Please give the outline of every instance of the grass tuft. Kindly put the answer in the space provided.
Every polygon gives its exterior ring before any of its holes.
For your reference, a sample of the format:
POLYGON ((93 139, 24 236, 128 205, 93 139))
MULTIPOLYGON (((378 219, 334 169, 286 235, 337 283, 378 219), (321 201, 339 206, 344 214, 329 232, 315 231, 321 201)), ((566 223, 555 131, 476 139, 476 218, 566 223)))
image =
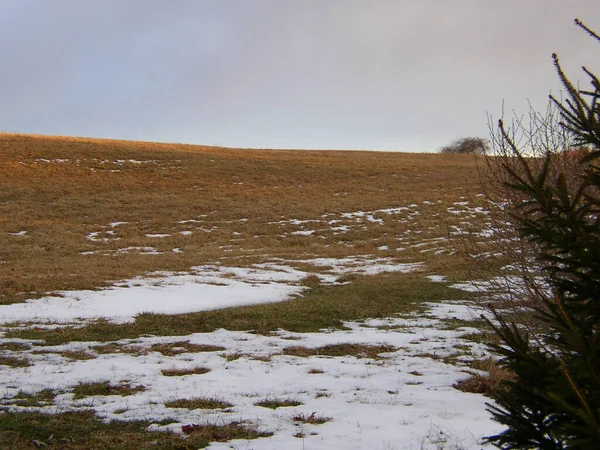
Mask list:
POLYGON ((283 350, 283 354, 293 356, 303 357, 316 356, 330 356, 334 357, 345 356, 354 356, 358 358, 371 358, 376 359, 381 358, 380 354, 395 352, 398 348, 391 346, 385 345, 351 344, 343 343, 314 348, 310 348, 302 346, 294 346, 288 347, 283 350))
POLYGON ((305 278, 301 280, 301 285, 312 288, 321 286, 321 280, 318 275, 314 274, 310 274, 305 277, 305 278))
POLYGON ((165 403, 165 407, 174 408, 183 408, 192 410, 199 409, 224 409, 229 408, 234 406, 234 405, 226 401, 219 399, 215 397, 198 397, 190 399, 181 399, 170 401, 165 403))
POLYGON ((75 394, 74 399, 79 399, 90 396, 106 396, 110 395, 129 396, 147 389, 142 385, 133 387, 128 384, 111 385, 108 381, 100 382, 80 383, 74 387, 73 392, 75 394))
POLYGON ((273 435, 273 433, 267 432, 261 432, 243 425, 238 422, 233 422, 229 424, 220 426, 214 425, 200 425, 194 424, 181 426, 183 433, 195 439, 207 442, 225 442, 236 439, 242 439, 246 440, 257 439, 261 437, 268 437, 273 435))
POLYGON ((193 344, 187 341, 181 341, 177 342, 164 344, 155 344, 150 347, 150 351, 158 352, 166 356, 173 356, 184 353, 211 352, 227 350, 224 347, 218 346, 199 344, 193 344))
POLYGON ((245 355, 241 354, 243 353, 235 352, 231 352, 233 353, 224 353, 220 355, 222 357, 228 361, 230 362, 238 359, 245 355))
POLYGON ((115 354, 119 353, 136 354, 141 355, 147 353, 143 348, 135 346, 127 346, 110 343, 109 344, 92 346, 91 349, 92 350, 99 354, 115 354))
POLYGON ((495 392, 502 390, 506 388, 506 382, 515 380, 515 374, 498 365, 497 361, 490 359, 476 360, 471 363, 471 367, 488 373, 484 375, 479 373, 472 374, 467 378, 459 381, 452 386, 455 388, 464 392, 483 394, 487 396, 493 397, 495 392))
POLYGON ((289 398, 285 399, 268 398, 254 404, 257 406, 259 406, 272 409, 276 409, 282 407, 292 407, 299 406, 303 404, 301 401, 289 398))
POLYGON ((323 416, 317 416, 315 411, 309 415, 305 414, 298 414, 292 417, 292 421, 312 424, 322 424, 332 420, 332 418, 323 416))
POLYGON ((11 399, 13 404, 20 406, 29 406, 34 407, 45 406, 52 403, 56 395, 53 391, 48 389, 44 389, 34 394, 32 394, 22 391, 20 391, 11 399))
POLYGON ((69 359, 76 360, 87 360, 94 359, 97 357, 89 353, 84 350, 77 350, 75 351, 65 351, 58 353, 62 356, 69 359))
POLYGON ((118 421, 106 422, 95 417, 91 411, 84 412, 71 412, 51 415, 39 413, 7 412, 0 414, 0 448, 15 450, 55 449, 82 450, 94 449, 113 450, 129 449, 144 450, 166 449, 189 450, 207 447, 210 442, 222 442, 233 439, 254 439, 271 435, 234 423, 220 426, 216 425, 199 426, 189 425, 182 427, 185 437, 175 433, 147 431, 152 422, 142 421, 118 421))
POLYGON ((31 364, 28 359, 9 356, 0 356, 0 365, 3 365, 15 368, 21 368, 30 366, 31 364))
POLYGON ((175 368, 169 369, 164 369, 160 372, 165 376, 177 376, 194 375, 198 375, 205 374, 211 371, 211 368, 202 367, 193 367, 195 368, 179 369, 175 368))
POLYGON ((3 343, 0 343, 0 351, 4 350, 15 351, 25 351, 30 349, 31 345, 23 343, 17 342, 7 342, 3 343))

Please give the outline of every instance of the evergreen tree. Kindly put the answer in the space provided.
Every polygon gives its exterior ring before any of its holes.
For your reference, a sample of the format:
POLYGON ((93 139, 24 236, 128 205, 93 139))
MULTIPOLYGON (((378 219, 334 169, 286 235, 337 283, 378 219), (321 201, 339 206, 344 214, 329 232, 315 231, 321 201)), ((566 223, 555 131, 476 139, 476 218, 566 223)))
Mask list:
MULTIPOLYGON (((507 430, 486 439, 500 448, 511 449, 539 448, 544 449, 600 449, 600 165, 600 80, 584 66, 584 71, 590 79, 591 90, 576 89, 562 69, 557 56, 553 55, 555 68, 568 96, 564 104, 551 97, 561 113, 561 128, 573 137, 577 146, 587 151, 572 151, 579 164, 578 176, 572 177, 557 168, 558 152, 547 152, 539 161, 524 155, 500 121, 499 129, 505 143, 512 151, 511 162, 503 165, 509 189, 519 192, 524 200, 515 210, 513 216, 522 238, 535 245, 537 262, 541 267, 546 288, 542 306, 536 312, 544 331, 531 333, 497 315, 495 325, 491 324, 501 341, 494 349, 502 358, 500 363, 516 376, 495 392, 496 405, 487 405, 495 420, 507 426, 507 430)), ((576 24, 599 42, 600 37, 577 19, 576 24)))

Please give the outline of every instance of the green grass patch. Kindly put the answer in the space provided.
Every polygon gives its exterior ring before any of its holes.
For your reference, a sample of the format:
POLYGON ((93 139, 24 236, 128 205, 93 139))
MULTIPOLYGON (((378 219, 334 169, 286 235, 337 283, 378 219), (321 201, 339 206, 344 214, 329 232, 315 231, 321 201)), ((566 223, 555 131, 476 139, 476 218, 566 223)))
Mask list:
MULTIPOLYGON (((30 339, 44 339, 47 345, 56 345, 73 341, 114 341, 125 338, 135 338, 145 334, 162 335, 186 335, 199 332, 211 332, 220 328, 241 331, 253 330, 260 333, 268 333, 281 329, 297 332, 313 332, 328 328, 343 329, 343 321, 387 317, 399 314, 407 314, 424 310, 421 303, 440 301, 450 298, 457 300, 467 298, 468 294, 448 287, 441 283, 432 283, 418 274, 407 274, 392 273, 358 277, 350 284, 339 286, 320 286, 307 291, 303 296, 286 302, 240 307, 178 315, 140 314, 133 324, 112 324, 105 321, 100 321, 81 328, 63 328, 52 330, 17 330, 8 332, 6 336, 30 339)), ((194 344, 179 343, 175 344, 157 344, 154 351, 171 353, 176 346, 187 347, 188 351, 216 351, 198 347, 194 344)))

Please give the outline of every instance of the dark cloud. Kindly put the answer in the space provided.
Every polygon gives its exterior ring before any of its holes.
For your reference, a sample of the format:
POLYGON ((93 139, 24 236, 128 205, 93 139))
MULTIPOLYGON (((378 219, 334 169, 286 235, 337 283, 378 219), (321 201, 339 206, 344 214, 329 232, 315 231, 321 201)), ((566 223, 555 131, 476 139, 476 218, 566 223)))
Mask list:
POLYGON ((596 0, 509 0, 498 2, 478 0, 422 1, 305 0, 301 2, 274 0, 84 0, 4 0, 0 5, 0 53, 3 59, 0 74, 0 128, 7 131, 82 135, 255 147, 400 149, 405 150, 432 150, 458 136, 487 134, 486 110, 498 116, 504 99, 509 109, 525 110, 528 97, 537 107, 544 107, 548 91, 559 87, 550 59, 551 52, 558 51, 568 70, 581 79, 579 66, 597 61, 594 43, 571 24, 576 15, 599 27, 596 0))

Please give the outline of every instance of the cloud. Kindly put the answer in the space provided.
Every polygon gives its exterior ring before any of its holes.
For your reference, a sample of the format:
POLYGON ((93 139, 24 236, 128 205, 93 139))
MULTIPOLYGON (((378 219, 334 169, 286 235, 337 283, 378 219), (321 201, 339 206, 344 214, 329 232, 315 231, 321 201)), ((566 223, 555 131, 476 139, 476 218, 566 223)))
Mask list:
POLYGON ((175 2, 148 0, 55 0, 49 3, 32 0, 7 0, 0 5, 0 51, 3 56, 3 69, 0 73, 0 124, 7 131, 40 132, 258 147, 432 149, 461 135, 486 135, 486 111, 499 111, 504 98, 509 106, 523 109, 529 96, 536 104, 544 103, 548 90, 559 88, 549 55, 559 51, 568 69, 579 75, 579 65, 596 60, 591 41, 571 24, 576 15, 593 20, 598 10, 593 0, 574 3, 555 0, 484 2, 475 0, 437 1, 379 1, 341 0, 289 2, 274 0, 179 0, 175 2))

